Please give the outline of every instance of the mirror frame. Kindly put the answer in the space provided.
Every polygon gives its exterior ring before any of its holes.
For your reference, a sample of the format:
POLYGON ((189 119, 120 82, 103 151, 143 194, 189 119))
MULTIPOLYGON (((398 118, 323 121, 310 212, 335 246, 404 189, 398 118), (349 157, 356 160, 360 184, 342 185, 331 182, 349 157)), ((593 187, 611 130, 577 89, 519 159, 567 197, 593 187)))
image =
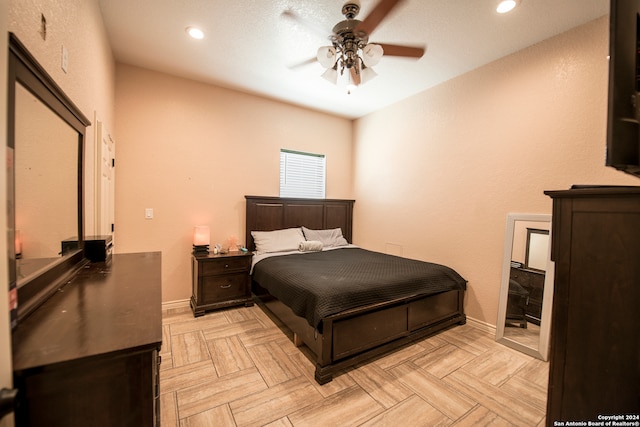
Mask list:
POLYGON ((530 214, 508 213, 504 241, 504 254, 503 258, 499 305, 496 326, 496 341, 507 346, 544 361, 548 360, 551 319, 554 279, 554 264, 551 260, 550 254, 551 242, 551 223, 549 228, 549 246, 547 250, 547 262, 545 276, 538 348, 533 348, 520 343, 504 335, 512 255, 515 225, 516 221, 539 222, 551 222, 552 216, 548 214, 530 214))
MULTIPOLYGON (((45 268, 30 280, 17 287, 17 313, 12 313, 12 327, 16 327, 20 320, 27 316, 54 293, 62 283, 75 273, 87 261, 84 257, 83 206, 83 152, 86 129, 91 123, 67 96, 13 33, 9 33, 8 83, 7 94, 8 101, 7 110, 7 149, 13 162, 13 151, 15 147, 15 101, 16 83, 20 83, 25 88, 78 133, 77 193, 78 197, 77 221, 78 251, 62 257, 45 268)), ((15 237, 15 178, 14 163, 8 167, 10 188, 8 189, 9 269, 9 290, 15 289, 17 285, 17 267, 14 241, 15 237)))

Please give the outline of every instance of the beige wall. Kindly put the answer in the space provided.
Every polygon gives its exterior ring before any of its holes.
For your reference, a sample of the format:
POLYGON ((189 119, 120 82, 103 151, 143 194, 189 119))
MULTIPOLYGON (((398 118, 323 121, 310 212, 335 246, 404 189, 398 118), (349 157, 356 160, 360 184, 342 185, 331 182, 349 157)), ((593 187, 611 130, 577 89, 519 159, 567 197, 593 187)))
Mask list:
POLYGON ((354 239, 359 245, 379 251, 401 251, 404 256, 446 264, 454 268, 469 281, 466 302, 467 315, 495 326, 497 313, 504 236, 507 213, 551 213, 551 201, 542 191, 568 188, 573 184, 640 184, 637 179, 604 166, 607 88, 608 21, 605 17, 502 59, 357 121, 355 131, 354 162, 354 194, 357 201, 354 223, 354 239))
MULTIPOLYGON (((13 32, 89 120, 94 124, 96 115, 109 128, 113 128, 114 114, 114 83, 115 65, 98 5, 97 0, 11 0, 9 12, 9 31, 13 32), (61 59, 62 45, 68 50, 68 72, 64 72, 61 67, 61 59), (47 32, 46 41, 41 38, 40 31, 41 14, 47 19, 47 32)), ((84 186, 85 224, 85 234, 94 234, 94 213, 95 126, 87 127, 85 150, 85 181, 84 186)))
POLYGON ((163 251, 163 302, 185 299, 191 297, 191 282, 190 257, 193 226, 210 225, 212 243, 223 243, 232 235, 244 242, 245 208, 244 195, 279 195, 279 150, 283 148, 327 154, 327 198, 352 198, 352 123, 348 120, 221 88, 126 65, 118 65, 116 75, 116 217, 115 252, 163 251), (145 208, 154 208, 154 219, 144 219, 145 208))

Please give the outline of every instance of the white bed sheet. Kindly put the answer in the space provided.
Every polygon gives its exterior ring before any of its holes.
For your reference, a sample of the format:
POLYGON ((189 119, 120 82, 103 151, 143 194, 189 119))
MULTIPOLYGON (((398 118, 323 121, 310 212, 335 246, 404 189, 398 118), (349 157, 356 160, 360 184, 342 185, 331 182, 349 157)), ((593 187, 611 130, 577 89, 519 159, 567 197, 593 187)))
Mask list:
MULTIPOLYGON (((263 253, 259 254, 255 252, 253 254, 251 268, 250 273, 252 275, 255 264, 260 261, 269 257, 276 256, 280 256, 298 254, 313 253, 315 252, 302 252, 298 250, 293 251, 289 251, 268 253, 263 253)), ((349 244, 344 246, 333 247, 323 248, 322 251, 326 251, 338 249, 349 248, 358 248, 358 245, 349 244)))

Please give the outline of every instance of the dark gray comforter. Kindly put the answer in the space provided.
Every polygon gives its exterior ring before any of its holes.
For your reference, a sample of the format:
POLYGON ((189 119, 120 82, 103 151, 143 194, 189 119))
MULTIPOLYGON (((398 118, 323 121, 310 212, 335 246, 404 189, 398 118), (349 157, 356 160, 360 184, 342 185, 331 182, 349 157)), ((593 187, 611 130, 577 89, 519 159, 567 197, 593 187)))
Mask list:
POLYGON ((417 295, 428 295, 451 290, 466 290, 466 281, 457 272, 446 266, 379 253, 357 248, 343 248, 326 251, 269 257, 256 263, 253 273, 253 280, 292 309, 294 313, 306 319, 310 325, 317 328, 324 317, 357 307, 417 295))

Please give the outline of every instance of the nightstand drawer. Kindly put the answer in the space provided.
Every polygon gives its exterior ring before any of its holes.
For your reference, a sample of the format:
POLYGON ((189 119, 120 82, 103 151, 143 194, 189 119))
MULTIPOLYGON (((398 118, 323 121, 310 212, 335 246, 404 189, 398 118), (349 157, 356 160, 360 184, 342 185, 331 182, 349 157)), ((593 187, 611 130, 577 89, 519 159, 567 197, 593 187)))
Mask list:
POLYGON ((222 276, 218 276, 204 277, 202 280, 203 303, 207 304, 246 297, 247 281, 247 277, 245 273, 239 273, 235 274, 229 274, 222 276))
POLYGON ((202 275, 209 275, 220 274, 235 271, 247 271, 250 269, 251 261, 251 257, 226 257, 222 258, 219 258, 212 261, 206 261, 201 263, 202 269, 202 275))

